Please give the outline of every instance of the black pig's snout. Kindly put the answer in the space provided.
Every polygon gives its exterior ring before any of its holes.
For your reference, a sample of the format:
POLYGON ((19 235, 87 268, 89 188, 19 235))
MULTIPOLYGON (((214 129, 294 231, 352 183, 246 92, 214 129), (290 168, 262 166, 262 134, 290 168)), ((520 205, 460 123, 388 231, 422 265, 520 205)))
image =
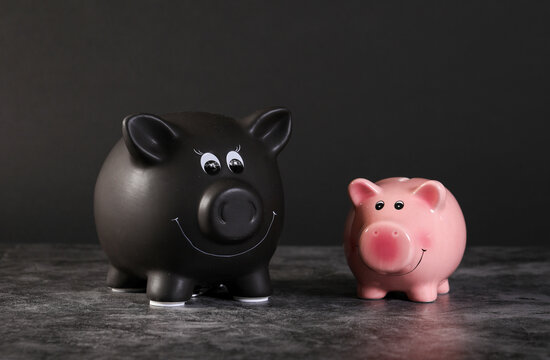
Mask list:
POLYGON ((260 198, 254 189, 244 183, 232 181, 219 181, 210 186, 205 192, 200 202, 198 215, 199 225, 202 232, 214 240, 219 242, 228 243, 234 243, 247 239, 256 233, 260 226, 262 219, 262 204, 260 198))

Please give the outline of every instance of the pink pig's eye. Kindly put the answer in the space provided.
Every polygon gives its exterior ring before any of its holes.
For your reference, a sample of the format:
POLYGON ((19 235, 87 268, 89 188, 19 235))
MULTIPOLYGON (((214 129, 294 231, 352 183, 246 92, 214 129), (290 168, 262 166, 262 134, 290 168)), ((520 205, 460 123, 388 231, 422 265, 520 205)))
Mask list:
POLYGON ((381 200, 379 201, 375 204, 375 209, 377 210, 381 210, 384 206, 384 202, 381 200))
POLYGON ((396 201, 394 205, 394 208, 397 210, 401 210, 404 206, 404 202, 402 201, 396 201))

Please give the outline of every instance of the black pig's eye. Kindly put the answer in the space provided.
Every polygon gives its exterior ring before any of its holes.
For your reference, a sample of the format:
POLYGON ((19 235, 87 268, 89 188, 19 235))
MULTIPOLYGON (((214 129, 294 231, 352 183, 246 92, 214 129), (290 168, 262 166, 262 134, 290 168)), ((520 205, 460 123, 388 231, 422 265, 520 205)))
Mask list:
POLYGON ((221 165, 218 159, 214 154, 208 152, 201 155, 201 166, 204 171, 208 174, 210 175, 214 175, 220 172, 221 169, 221 165))
POLYGON ((382 201, 378 201, 375 205, 375 209, 377 210, 381 210, 384 206, 384 202, 382 201))
POLYGON ((206 162, 204 167, 204 171, 210 175, 214 175, 218 173, 220 171, 221 167, 219 163, 215 161, 211 160, 207 162, 206 162))
POLYGON ((402 201, 397 201, 396 203, 395 201, 394 207, 395 209, 400 210, 404 207, 404 202, 402 201))
POLYGON ((231 171, 235 173, 239 173, 243 172, 244 168, 244 161, 241 156, 237 151, 229 151, 226 157, 226 161, 228 166, 231 171))
POLYGON ((244 167, 241 161, 237 159, 232 159, 229 164, 229 168, 235 173, 240 173, 243 171, 244 167))

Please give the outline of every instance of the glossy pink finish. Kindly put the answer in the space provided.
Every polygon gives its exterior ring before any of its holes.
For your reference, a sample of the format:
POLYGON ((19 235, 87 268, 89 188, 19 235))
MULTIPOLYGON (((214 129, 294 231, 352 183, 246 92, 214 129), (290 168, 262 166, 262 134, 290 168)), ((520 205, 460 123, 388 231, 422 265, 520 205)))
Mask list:
POLYGON ((365 179, 356 179, 349 184, 348 191, 354 206, 348 216, 344 238, 344 247, 348 263, 358 282, 357 291, 359 298, 378 299, 382 298, 390 291, 404 291, 410 300, 420 302, 431 302, 437 299, 437 295, 449 292, 448 278, 457 268, 462 258, 466 242, 466 228, 463 214, 454 196, 438 181, 416 178, 390 178, 379 181, 375 184, 365 179))

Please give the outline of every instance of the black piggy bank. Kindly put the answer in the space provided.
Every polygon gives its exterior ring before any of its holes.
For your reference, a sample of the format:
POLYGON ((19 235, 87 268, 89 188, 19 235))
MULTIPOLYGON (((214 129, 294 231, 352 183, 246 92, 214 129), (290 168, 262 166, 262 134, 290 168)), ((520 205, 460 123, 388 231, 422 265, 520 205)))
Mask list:
POLYGON ((268 267, 282 229, 284 212, 283 191, 276 158, 288 141, 291 133, 291 116, 288 110, 281 108, 269 108, 239 120, 213 114, 194 112, 169 114, 161 117, 148 114, 130 115, 122 121, 123 138, 114 147, 105 161, 96 182, 94 200, 94 213, 99 240, 111 263, 107 276, 107 285, 115 291, 145 291, 152 306, 178 306, 190 299, 196 286, 224 284, 233 298, 243 301, 266 301, 272 292, 268 267))

